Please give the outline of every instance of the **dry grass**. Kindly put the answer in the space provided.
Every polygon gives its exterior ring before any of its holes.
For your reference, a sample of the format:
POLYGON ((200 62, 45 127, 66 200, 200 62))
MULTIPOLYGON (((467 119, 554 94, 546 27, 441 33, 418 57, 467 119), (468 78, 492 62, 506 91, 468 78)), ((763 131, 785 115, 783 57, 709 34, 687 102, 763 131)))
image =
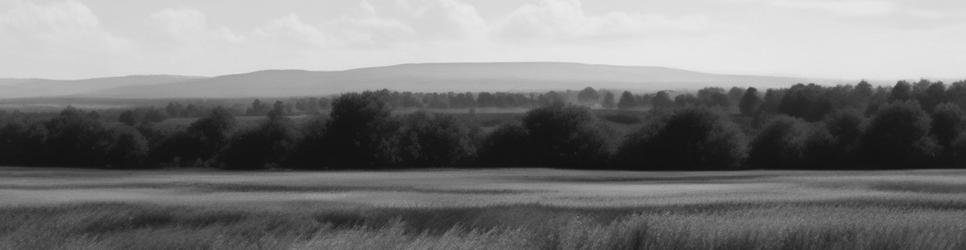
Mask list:
POLYGON ((0 173, 0 249, 966 249, 966 171, 844 172, 735 172, 671 173, 586 172, 549 170, 516 170, 305 173, 134 172, 74 170, 35 170, 10 168, 0 173), (61 197, 29 197, 64 193, 61 197), (508 192, 476 193, 503 189, 508 192))

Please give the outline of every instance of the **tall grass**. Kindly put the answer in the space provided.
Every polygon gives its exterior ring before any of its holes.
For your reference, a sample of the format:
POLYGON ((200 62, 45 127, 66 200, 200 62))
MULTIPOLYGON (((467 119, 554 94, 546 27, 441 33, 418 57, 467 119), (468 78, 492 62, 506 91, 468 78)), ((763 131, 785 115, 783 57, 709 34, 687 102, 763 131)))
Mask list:
POLYGON ((873 202, 851 205, 816 203, 758 204, 726 204, 606 209, 552 207, 537 205, 523 205, 459 208, 396 208, 341 210, 305 207, 281 210, 277 209, 181 207, 123 204, 89 204, 35 207, 0 208, 0 249, 966 249, 966 211, 958 206, 896 206, 873 202))

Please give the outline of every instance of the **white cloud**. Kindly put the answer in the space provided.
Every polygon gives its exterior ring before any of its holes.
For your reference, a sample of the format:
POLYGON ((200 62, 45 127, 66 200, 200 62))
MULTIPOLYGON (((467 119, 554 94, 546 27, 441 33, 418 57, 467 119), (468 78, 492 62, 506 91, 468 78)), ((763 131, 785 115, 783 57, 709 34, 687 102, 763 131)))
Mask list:
POLYGON ((317 27, 303 22, 296 14, 293 13, 270 22, 255 29, 252 33, 252 39, 265 40, 269 42, 276 42, 293 45, 297 47, 308 48, 320 48, 330 46, 327 35, 317 27))
POLYGON ((772 3, 779 6, 786 7, 808 9, 813 9, 825 11, 847 16, 880 16, 892 14, 897 11, 898 7, 895 3, 886 1, 870 0, 773 0, 772 3))
POLYGON ((10 44, 16 44, 23 47, 5 47, 22 51, 29 50, 34 53, 76 51, 122 53, 131 50, 134 45, 128 40, 108 32, 101 27, 99 18, 86 6, 78 2, 71 1, 42 4, 31 2, 13 1, 9 10, 0 13, 0 39, 10 44))
POLYGON ((908 14, 915 17, 923 19, 936 20, 947 18, 947 15, 939 11, 931 10, 917 9, 913 9, 915 10, 911 10, 907 11, 908 14))
POLYGON ((449 39, 479 39, 487 33, 488 28, 488 24, 479 14, 477 10, 474 6, 455 0, 397 0, 398 4, 405 14, 397 18, 413 25, 423 38, 436 39, 436 38, 449 39))
POLYGON ((8 1, 0 3, 0 57, 0 66, 7 76, 58 76, 78 74, 85 72, 100 72, 100 74, 111 74, 118 72, 114 66, 134 56, 138 48, 137 44, 129 39, 110 32, 103 27, 99 18, 85 5, 76 1, 54 2, 8 1))
POLYGON ((337 39, 335 42, 344 47, 378 47, 396 43, 403 41, 412 39, 415 35, 416 31, 408 24, 396 19, 386 17, 367 1, 362 1, 355 11, 329 21, 321 25, 324 31, 337 39))
POLYGON ((528 39, 556 39, 571 40, 636 36, 643 36, 654 33, 694 32, 706 29, 710 24, 706 16, 698 15, 672 17, 661 15, 614 11, 598 15, 593 15, 585 12, 581 2, 577 0, 543 0, 536 4, 526 4, 520 7, 501 20, 495 31, 502 37, 513 39, 521 38, 528 39))
POLYGON ((175 41, 181 43, 180 45, 186 45, 201 46, 212 42, 219 43, 236 43, 241 42, 244 38, 225 27, 214 27, 209 24, 206 15, 199 10, 190 8, 178 8, 174 9, 164 9, 150 15, 149 20, 149 24, 159 29, 175 41))

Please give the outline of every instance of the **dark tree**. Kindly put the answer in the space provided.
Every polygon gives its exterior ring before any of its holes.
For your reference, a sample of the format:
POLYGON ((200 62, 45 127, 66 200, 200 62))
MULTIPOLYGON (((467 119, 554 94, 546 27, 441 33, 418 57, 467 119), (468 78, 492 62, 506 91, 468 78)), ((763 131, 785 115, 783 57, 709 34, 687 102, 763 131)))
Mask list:
POLYGON ((214 109, 206 116, 192 123, 187 130, 190 136, 196 138, 199 145, 199 155, 203 160, 212 157, 228 142, 230 135, 234 132, 237 122, 232 113, 228 110, 224 108, 219 107, 214 109))
POLYGON ((151 108, 147 110, 146 111, 144 115, 144 121, 150 123, 156 123, 161 122, 167 119, 167 117, 164 113, 159 110, 155 108, 151 108))
POLYGON ((50 164, 51 160, 47 154, 46 141, 49 132, 44 123, 32 120, 22 116, 20 117, 5 117, 0 128, 0 163, 7 165, 19 165, 32 166, 50 164))
POLYGON ((953 142, 951 148, 954 166, 958 168, 965 168, 962 166, 966 166, 966 133, 961 133, 953 142))
POLYGON ((246 113, 248 115, 263 115, 270 111, 271 107, 267 104, 258 99, 255 99, 247 110, 246 113))
POLYGON ((395 146, 394 135, 398 128, 398 123, 391 118, 391 110, 387 103, 380 99, 377 92, 365 92, 360 94, 356 93, 345 94, 336 99, 333 103, 329 121, 326 125, 325 134, 321 141, 325 144, 325 152, 319 152, 329 155, 325 162, 332 168, 371 168, 388 166, 396 161, 394 150, 395 146))
POLYGON ((546 93, 539 96, 538 99, 538 104, 542 106, 545 106, 559 104, 564 103, 566 102, 566 98, 562 95, 561 94, 554 91, 551 91, 546 93))
POLYGON ((706 108, 693 107, 675 111, 668 115, 653 120, 638 132, 629 136, 619 150, 618 159, 623 166, 631 169, 646 170, 716 170, 735 169, 739 167, 746 154, 744 136, 734 123, 729 120, 723 115, 706 108))
POLYGON ((860 160, 858 153, 862 136, 864 132, 866 120, 862 113, 857 110, 851 109, 835 111, 828 116, 812 130, 805 142, 804 157, 803 163, 810 169, 853 169, 861 167, 860 160))
POLYGON ((857 148, 863 133, 864 133, 866 120, 862 114, 856 110, 841 110, 831 114, 823 121, 822 125, 834 139, 837 146, 843 152, 854 152, 857 148))
POLYGON ((740 101, 744 95, 746 91, 745 89, 736 86, 729 89, 729 90, 727 94, 730 102, 731 103, 735 104, 740 103, 740 101))
MULTIPOLYGON (((609 91, 605 92, 604 97, 601 103, 602 108, 611 109, 617 107, 617 105, 615 101, 615 97, 613 93, 609 91)), ((623 99, 623 94, 622 97, 623 99)))
POLYGON ((268 119, 256 128, 241 132, 233 136, 220 156, 221 168, 239 170, 246 170, 270 168, 277 168, 283 164, 294 150, 299 136, 292 121, 282 115, 284 108, 280 102, 276 102, 273 110, 268 112, 268 119))
POLYGON ((944 103, 937 106, 933 111, 931 116, 932 120, 931 129, 931 133, 940 145, 946 147, 950 146, 953 141, 963 130, 965 124, 966 126, 966 113, 956 105, 951 103, 944 103))
POLYGON ((182 104, 175 102, 169 102, 165 108, 165 110, 168 116, 176 117, 180 117, 185 116, 184 106, 182 104))
POLYGON ((586 105, 594 105, 600 103, 600 95, 595 89, 590 87, 586 87, 578 93, 577 98, 579 103, 586 105))
POLYGON ((544 166, 573 167, 579 167, 583 168, 596 167, 603 163, 609 154, 604 136, 597 126, 596 119, 588 108, 559 104, 549 106, 535 109, 528 112, 523 119, 523 124, 530 138, 532 156, 537 163, 544 166))
POLYGON ((111 168, 116 168, 131 169, 144 168, 148 167, 146 162, 149 152, 149 148, 147 140, 142 135, 139 131, 131 127, 116 128, 112 132, 113 142, 108 150, 108 162, 111 168))
POLYGON ((507 124, 501 126, 487 136, 482 142, 478 152, 480 163, 485 165, 509 167, 522 167, 534 163, 533 158, 530 153, 532 148, 529 134, 526 128, 517 124, 507 124))
POLYGON ((895 84, 890 93, 889 97, 889 101, 904 101, 911 100, 913 96, 913 92, 911 84, 905 81, 900 81, 895 84))
POLYGON ((763 169, 784 169, 797 168, 801 167, 801 161, 805 130, 803 121, 789 116, 776 116, 762 128, 751 142, 748 162, 751 167, 763 169))
POLYGON ((945 95, 948 99, 951 102, 958 105, 962 109, 966 109, 966 81, 959 81, 951 84, 947 90, 945 95))
POLYGON ((652 99, 652 104, 653 108, 657 109, 670 108, 674 106, 674 102, 671 98, 669 93, 665 91, 660 91, 658 92, 657 92, 653 100, 652 99))
POLYGON ((866 163, 875 164, 871 167, 898 168, 906 168, 928 166, 933 159, 937 146, 935 142, 929 135, 931 120, 915 101, 904 102, 900 101, 883 106, 869 123, 863 138, 862 150, 866 163))
POLYGON ((684 107, 700 105, 702 104, 700 99, 699 99, 695 96, 691 94, 681 94, 674 97, 674 105, 678 106, 679 107, 684 107))
POLYGON ((753 87, 751 87, 746 90, 741 98, 740 102, 739 107, 741 114, 748 116, 755 114, 758 110, 762 102, 761 97, 759 97, 757 89, 753 87))
POLYGON ((701 89, 697 93, 697 97, 701 105, 712 107, 718 107, 727 108, 731 106, 731 101, 728 95, 726 94, 724 89, 715 87, 709 87, 701 89))
POLYGON ((856 84, 854 88, 849 92, 848 97, 848 101, 849 107, 856 109, 861 110, 865 109, 874 93, 873 85, 864 80, 856 84))
POLYGON ((470 156, 474 151, 469 133, 469 129, 450 115, 438 115, 422 112, 417 112, 406 117, 398 134, 398 150, 401 162, 406 166, 429 167, 449 167, 470 156))
POLYGON ((93 112, 87 113, 69 106, 57 116, 45 123, 48 134, 45 143, 50 163, 65 166, 90 167, 102 167, 106 165, 106 155, 111 143, 110 133, 98 120, 97 114, 93 112))
POLYGON ((322 116, 316 116, 299 128, 302 135, 301 140, 297 141, 295 147, 286 164, 288 167, 302 169, 317 170, 326 169, 326 160, 329 156, 326 148, 327 146, 324 140, 326 135, 325 131, 327 122, 326 118, 322 116))
POLYGON ((935 83, 930 83, 922 93, 918 94, 918 101, 927 112, 931 112, 938 105, 947 101, 945 84, 941 82, 937 82, 935 83))
POLYGON ((631 109, 635 108, 639 105, 638 104, 635 97, 630 92, 626 91, 624 91, 621 95, 620 99, 617 105, 619 109, 631 109))
POLYGON ((810 122, 818 121, 822 119, 833 110, 832 105, 825 90, 821 86, 813 84, 803 85, 805 84, 796 84, 785 93, 780 103, 778 108, 781 113, 800 118, 810 122))
POLYGON ((942 163, 948 165, 952 163, 954 153, 953 144, 954 140, 959 137, 966 125, 966 113, 957 105, 950 103, 944 103, 936 106, 931 115, 932 120, 930 133, 936 141, 943 149, 942 153, 939 157, 942 163))
POLYGON ((212 110, 207 116, 197 120, 191 124, 188 128, 183 131, 177 132, 160 141, 158 146, 152 150, 151 157, 153 160, 163 164, 172 164, 178 166, 208 166, 209 161, 227 144, 236 126, 237 122, 232 114, 226 109, 220 107, 212 110))
POLYGON ((140 119, 135 114, 134 110, 126 110, 120 114, 118 118, 118 121, 126 125, 130 126, 134 126, 138 124, 140 119))
POLYGON ((759 110, 766 113, 779 113, 779 108, 783 100, 786 91, 773 89, 767 89, 759 110))

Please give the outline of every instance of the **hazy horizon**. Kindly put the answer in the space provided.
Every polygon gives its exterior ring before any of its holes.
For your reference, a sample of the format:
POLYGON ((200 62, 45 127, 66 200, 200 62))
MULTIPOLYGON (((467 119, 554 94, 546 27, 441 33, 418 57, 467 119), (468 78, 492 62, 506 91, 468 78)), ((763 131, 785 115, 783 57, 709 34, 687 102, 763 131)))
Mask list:
POLYGON ((594 64, 665 67, 724 74, 761 75, 849 79, 954 79, 966 77, 966 46, 966 2, 950 0, 696 0, 692 1, 570 0, 490 1, 475 0, 321 1, 226 2, 213 0, 146 2, 122 2, 103 0, 0 0, 0 78, 80 79, 112 76, 168 74, 172 75, 213 76, 273 69, 336 70, 414 63, 455 62, 568 62, 594 64))
MULTIPOLYGON (((91 77, 67 78, 25 77, 8 77, 0 75, 0 79, 9 80, 45 80, 66 81, 85 80, 107 78, 116 78, 146 76, 172 76, 187 77, 210 78, 224 76, 239 75, 267 71, 301 71, 324 72, 338 72, 364 69, 381 68, 410 65, 432 65, 461 64, 567 64, 607 66, 626 67, 655 68, 663 68, 721 75, 744 75, 797 78, 824 78, 822 77, 811 77, 807 75, 781 74, 746 74, 727 72, 719 72, 696 70, 685 68, 670 67, 658 65, 628 65, 597 63, 589 63, 565 61, 476 61, 454 62, 441 62, 418 62, 378 65, 340 69, 316 69, 294 68, 269 68, 238 72, 229 72, 224 74, 206 75, 192 75, 174 74, 161 72, 155 73, 112 75, 93 76, 91 77)), ((873 78, 854 78, 854 80, 894 80, 895 79, 873 78)), ((847 80, 853 80, 849 78, 836 78, 830 77, 826 79, 847 80)), ((937 80, 942 78, 930 78, 927 77, 923 79, 937 80)))

